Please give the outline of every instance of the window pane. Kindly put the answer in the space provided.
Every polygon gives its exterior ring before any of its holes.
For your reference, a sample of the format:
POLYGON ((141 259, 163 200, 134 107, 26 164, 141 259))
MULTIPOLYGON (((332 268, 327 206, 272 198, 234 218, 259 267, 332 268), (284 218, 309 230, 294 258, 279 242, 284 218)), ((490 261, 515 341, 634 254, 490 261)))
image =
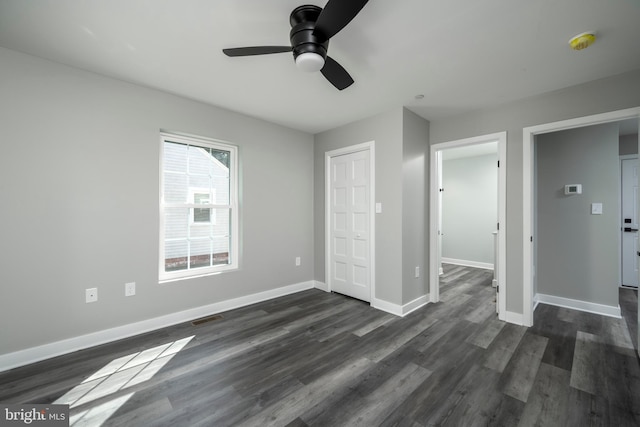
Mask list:
POLYGON ((211 239, 205 238, 206 239, 192 240, 190 243, 190 259, 189 266, 191 269, 196 268, 207 267, 211 266, 211 239))
MULTIPOLYGON (((193 221, 189 227, 189 239, 205 238, 209 238, 213 236, 213 230, 216 224, 210 221, 205 222, 201 222, 193 221)), ((209 215, 208 220, 216 213, 211 209, 201 209, 207 212, 209 215)), ((194 213, 193 214, 195 219, 196 211, 199 209, 193 209, 194 213)))
POLYGON ((188 249, 188 243, 186 239, 185 240, 165 241, 165 271, 175 271, 187 269, 188 249))
POLYGON ((215 198, 214 204, 226 205, 230 204, 230 196, 229 198, 230 190, 230 181, 228 176, 222 177, 218 177, 214 176, 212 179, 212 188, 214 189, 216 197, 215 198))
POLYGON ((164 197, 166 203, 188 203, 187 179, 187 174, 169 173, 164 173, 164 197))
POLYGON ((211 158, 210 149, 192 146, 188 146, 189 171, 188 171, 190 175, 210 176, 211 165, 212 161, 211 158))
POLYGON ((164 142, 164 165, 163 170, 166 171, 180 172, 186 174, 187 172, 187 145, 170 142, 164 142))
POLYGON ((231 264, 230 255, 229 236, 222 236, 220 237, 216 237, 212 239, 213 247, 213 264, 216 265, 231 264))
POLYGON ((220 165, 224 166, 224 168, 228 171, 230 163, 230 152, 228 151, 216 149, 211 149, 211 154, 220 165))
POLYGON ((213 254, 213 261, 214 265, 229 264, 232 262, 230 255, 231 251, 230 241, 231 242, 230 228, 231 220, 230 222, 231 210, 229 209, 215 209, 216 223, 212 228, 213 254))
POLYGON ((217 209, 213 209, 212 213, 215 218, 215 224, 212 224, 212 229, 211 236, 215 238, 223 237, 228 238, 230 234, 230 209, 222 208, 217 209))
POLYGON ((191 191, 196 192, 208 192, 211 187, 211 179, 209 176, 193 175, 189 175, 188 180, 188 186, 191 191))
POLYGON ((165 240, 180 239, 186 239, 187 237, 189 222, 189 208, 165 208, 165 240))

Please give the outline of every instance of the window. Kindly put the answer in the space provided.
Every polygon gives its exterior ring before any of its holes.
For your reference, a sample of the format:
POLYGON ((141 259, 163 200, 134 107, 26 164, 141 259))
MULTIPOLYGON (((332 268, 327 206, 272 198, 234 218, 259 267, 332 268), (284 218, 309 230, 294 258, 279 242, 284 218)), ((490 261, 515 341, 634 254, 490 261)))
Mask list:
POLYGON ((198 276, 236 268, 238 264, 237 152, 237 147, 222 142, 162 133, 161 138, 161 150, 160 263, 159 276, 161 281, 198 276))

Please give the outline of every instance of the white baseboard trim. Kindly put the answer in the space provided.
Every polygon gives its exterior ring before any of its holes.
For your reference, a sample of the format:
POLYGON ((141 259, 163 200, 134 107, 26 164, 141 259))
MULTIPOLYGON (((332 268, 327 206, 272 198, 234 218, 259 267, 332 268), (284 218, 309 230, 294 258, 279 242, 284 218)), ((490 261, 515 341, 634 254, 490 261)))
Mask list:
POLYGON ((592 313, 610 317, 621 318, 621 311, 620 306, 612 306, 561 297, 537 293, 534 298, 535 303, 542 303, 567 308, 592 313))
POLYGON ((401 317, 403 317, 416 310, 422 307, 430 302, 430 297, 428 294, 417 298, 407 304, 401 305, 396 304, 392 303, 382 300, 374 298, 371 302, 372 307, 395 315, 401 317))
POLYGON ((505 317, 505 321, 508 323, 519 325, 521 326, 524 325, 524 319, 523 314, 514 312, 506 311, 505 317))
POLYGON ((537 298, 534 298, 534 300, 532 312, 535 313, 535 311, 540 302, 539 301, 537 298))
POLYGON ((314 286, 315 288, 326 292, 330 292, 328 285, 326 283, 318 281, 314 281, 314 286))
POLYGON ((424 306, 430 302, 430 298, 429 293, 425 295, 421 296, 406 304, 402 306, 403 317, 418 309, 424 306))
POLYGON ((308 281, 236 298, 154 318, 55 342, 10 353, 0 355, 0 372, 76 351, 159 329, 192 320, 287 295, 315 288, 317 281, 308 281))
POLYGON ((374 308, 402 317, 402 306, 397 304, 391 303, 380 299, 372 298, 370 305, 374 308))
POLYGON ((464 266, 478 268, 493 270, 495 265, 491 263, 486 263, 473 261, 448 258, 442 257, 442 263, 444 263, 464 266))

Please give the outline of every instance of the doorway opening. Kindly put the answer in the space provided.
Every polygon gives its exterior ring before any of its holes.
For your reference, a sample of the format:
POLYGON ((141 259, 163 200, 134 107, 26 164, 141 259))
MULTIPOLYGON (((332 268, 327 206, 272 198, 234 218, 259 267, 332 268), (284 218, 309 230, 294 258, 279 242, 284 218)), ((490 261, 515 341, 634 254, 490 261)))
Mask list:
MULTIPOLYGON (((535 212, 536 208, 535 193, 535 177, 534 152, 536 135, 546 134, 564 130, 574 129, 594 125, 623 121, 640 118, 640 108, 629 109, 600 114, 524 128, 523 135, 523 232, 522 240, 523 244, 523 325, 532 326, 536 298, 535 279, 535 255, 537 247, 535 224, 536 220, 535 212)), ((638 127, 637 120, 635 126, 638 127)))
MULTIPOLYGON (((490 262, 479 262, 474 266, 486 268, 490 266, 494 269, 494 282, 497 294, 496 303, 499 320, 507 320, 506 301, 507 286, 505 282, 506 260, 506 132, 475 137, 431 145, 430 162, 430 254, 430 302, 436 302, 440 301, 440 275, 443 271, 442 266, 443 256, 443 193, 446 193, 446 187, 443 192, 443 164, 444 158, 462 154, 472 156, 474 152, 480 156, 492 153, 495 157, 495 172, 497 176, 497 216, 488 237, 492 243, 493 253, 489 255, 490 262)), ((473 264, 466 262, 469 267, 473 264)), ((451 258, 444 260, 451 262, 451 258)), ((457 258, 452 258, 455 263, 457 258)), ((473 211, 467 214, 473 215, 473 211)))

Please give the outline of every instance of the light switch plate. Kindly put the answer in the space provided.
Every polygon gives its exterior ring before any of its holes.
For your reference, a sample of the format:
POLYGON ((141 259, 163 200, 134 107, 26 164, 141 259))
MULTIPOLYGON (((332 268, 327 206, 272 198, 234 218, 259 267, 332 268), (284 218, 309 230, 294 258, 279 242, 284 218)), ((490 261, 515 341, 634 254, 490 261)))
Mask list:
POLYGON ((379 214, 380 213, 382 213, 382 204, 380 203, 376 203, 375 206, 375 212, 379 214))

